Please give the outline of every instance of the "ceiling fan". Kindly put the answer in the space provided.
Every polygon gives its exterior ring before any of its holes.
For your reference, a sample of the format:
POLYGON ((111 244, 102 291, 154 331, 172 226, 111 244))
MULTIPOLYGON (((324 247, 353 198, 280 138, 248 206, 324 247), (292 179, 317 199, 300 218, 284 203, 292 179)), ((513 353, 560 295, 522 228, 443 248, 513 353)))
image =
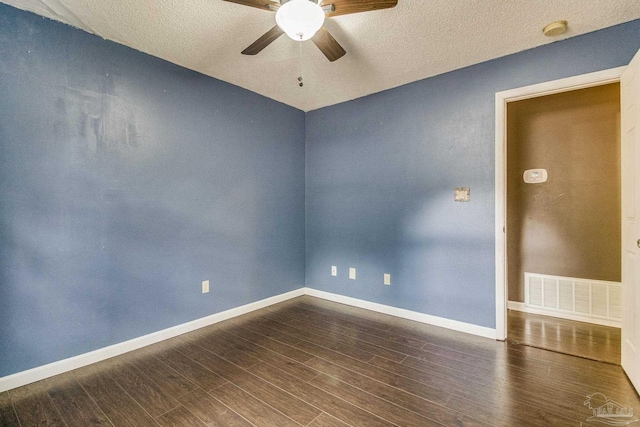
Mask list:
POLYGON ((241 54, 250 55, 255 55, 261 51, 283 34, 287 34, 293 40, 300 41, 311 40, 322 52, 328 60, 332 62, 344 56, 346 52, 323 25, 325 17, 330 17, 354 13, 390 8, 396 6, 398 0, 223 0, 230 2, 257 8, 276 13, 276 25, 244 50, 241 54))

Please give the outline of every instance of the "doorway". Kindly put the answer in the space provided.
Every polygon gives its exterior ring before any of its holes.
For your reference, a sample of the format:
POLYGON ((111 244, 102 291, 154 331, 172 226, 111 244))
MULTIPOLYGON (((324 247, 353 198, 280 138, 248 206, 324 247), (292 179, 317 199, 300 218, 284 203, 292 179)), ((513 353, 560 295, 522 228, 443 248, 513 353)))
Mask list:
POLYGON ((621 202, 620 83, 602 85, 511 102, 507 106, 507 264, 509 340, 519 343, 620 365, 621 281, 621 202))
POLYGON ((621 67, 613 69, 562 79, 496 93, 496 115, 495 174, 496 202, 495 207, 496 295, 496 339, 501 340, 506 340, 508 331, 507 318, 507 254, 506 229, 507 195, 506 191, 507 175, 507 107, 508 103, 582 89, 620 82, 621 76, 627 67, 621 67))

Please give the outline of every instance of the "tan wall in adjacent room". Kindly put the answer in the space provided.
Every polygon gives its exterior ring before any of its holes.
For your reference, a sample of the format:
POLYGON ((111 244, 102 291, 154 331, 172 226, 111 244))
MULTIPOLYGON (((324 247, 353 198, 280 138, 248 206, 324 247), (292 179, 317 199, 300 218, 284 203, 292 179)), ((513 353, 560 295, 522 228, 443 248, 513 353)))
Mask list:
POLYGON ((619 83, 607 85, 510 103, 507 107, 507 242, 509 301, 524 301, 524 272, 613 281, 621 281, 621 256, 620 133, 619 128, 620 106, 619 83), (525 184, 522 176, 526 169, 547 168, 548 178, 547 183, 525 184))

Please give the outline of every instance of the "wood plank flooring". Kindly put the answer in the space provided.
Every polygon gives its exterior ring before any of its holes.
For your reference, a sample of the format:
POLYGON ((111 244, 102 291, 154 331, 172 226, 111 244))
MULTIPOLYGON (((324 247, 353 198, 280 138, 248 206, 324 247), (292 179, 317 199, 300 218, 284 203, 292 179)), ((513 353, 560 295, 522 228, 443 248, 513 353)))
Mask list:
POLYGON ((515 341, 519 343, 562 353, 615 364, 621 364, 621 329, 617 328, 567 320, 549 316, 537 315, 514 310, 508 310, 508 330, 509 340, 515 341))
POLYGON ((589 394, 599 392, 640 414, 640 400, 620 367, 511 343, 503 343, 412 322, 309 297, 301 297, 78 370, 0 394, 0 426, 114 426, 335 427, 516 426, 585 426, 592 413, 583 404, 589 394))

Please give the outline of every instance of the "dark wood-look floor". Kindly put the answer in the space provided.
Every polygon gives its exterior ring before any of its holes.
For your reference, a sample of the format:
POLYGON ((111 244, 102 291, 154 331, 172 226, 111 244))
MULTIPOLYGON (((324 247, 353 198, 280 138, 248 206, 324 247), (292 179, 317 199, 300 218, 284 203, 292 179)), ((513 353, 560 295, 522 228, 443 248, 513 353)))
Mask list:
POLYGON ((572 321, 549 316, 538 315, 512 310, 508 311, 508 333, 509 339, 518 343, 567 354, 615 364, 621 364, 621 329, 582 322, 572 321))
POLYGON ((640 413, 640 401, 620 367, 529 347, 490 340, 416 323, 308 297, 303 297, 227 321, 92 366, 0 394, 0 426, 182 426, 277 427, 300 426, 318 427, 437 426, 584 426, 592 413, 583 404, 587 396, 597 391, 640 413))

